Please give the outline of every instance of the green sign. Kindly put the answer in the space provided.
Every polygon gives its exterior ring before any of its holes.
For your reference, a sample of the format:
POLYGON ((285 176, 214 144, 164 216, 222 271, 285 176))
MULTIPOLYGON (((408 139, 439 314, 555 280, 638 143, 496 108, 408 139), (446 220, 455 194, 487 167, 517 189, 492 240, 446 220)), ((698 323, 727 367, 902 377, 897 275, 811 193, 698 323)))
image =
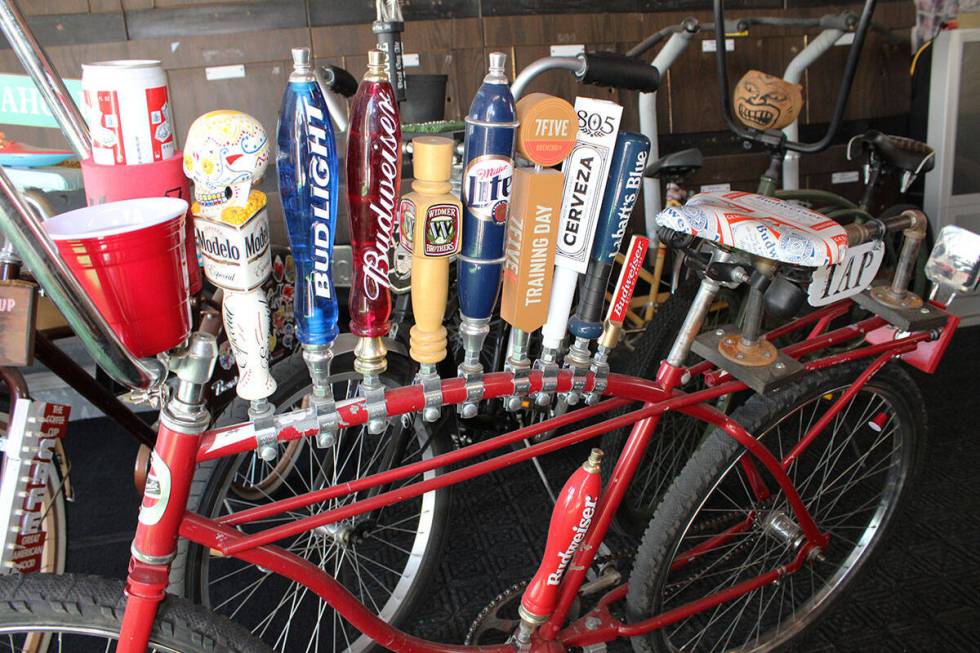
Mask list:
MULTIPOLYGON (((0 124, 58 128, 57 124, 40 93, 29 76, 23 75, 0 74, 0 124)), ((64 80, 65 85, 77 104, 81 107, 81 80, 64 80)))

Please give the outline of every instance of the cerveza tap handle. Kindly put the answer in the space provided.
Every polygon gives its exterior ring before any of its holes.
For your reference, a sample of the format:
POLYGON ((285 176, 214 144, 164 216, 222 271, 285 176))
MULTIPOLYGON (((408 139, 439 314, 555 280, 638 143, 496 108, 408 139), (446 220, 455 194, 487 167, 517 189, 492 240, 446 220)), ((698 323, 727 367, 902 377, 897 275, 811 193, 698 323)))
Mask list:
POLYGON ((265 293, 261 288, 247 292, 225 292, 222 307, 225 330, 234 355, 239 374, 236 391, 240 398, 250 401, 264 399, 272 395, 277 386, 269 371, 268 347, 270 328, 270 315, 265 293))
POLYGON ((338 305, 332 279, 332 259, 337 217, 338 173, 337 148, 327 105, 315 76, 308 48, 297 48, 293 50, 294 67, 284 94, 277 133, 277 166, 280 194, 289 241, 296 268, 294 313, 298 339, 305 346, 330 345, 338 334, 338 305))
POLYGON ((615 149, 610 164, 610 171, 598 219, 589 266, 584 277, 580 280, 578 309, 569 322, 569 331, 577 338, 597 339, 602 331, 602 311, 605 301, 605 296, 615 257, 620 248, 642 185, 642 174, 648 157, 650 142, 645 135, 621 131, 617 136, 615 149))
POLYGON ((464 212, 461 248, 458 271, 459 301, 462 315, 472 319, 485 319, 491 315, 500 282, 503 259, 505 234, 512 185, 514 164, 513 159, 516 125, 515 105, 504 70, 505 56, 501 53, 490 53, 490 71, 475 96, 466 119, 462 197, 464 212))

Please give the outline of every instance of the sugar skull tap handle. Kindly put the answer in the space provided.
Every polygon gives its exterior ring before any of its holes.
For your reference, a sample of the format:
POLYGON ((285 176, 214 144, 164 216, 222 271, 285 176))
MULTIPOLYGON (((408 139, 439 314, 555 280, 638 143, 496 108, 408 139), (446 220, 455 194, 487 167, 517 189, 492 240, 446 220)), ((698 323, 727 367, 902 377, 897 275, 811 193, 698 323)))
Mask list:
POLYGON ((482 371, 480 356, 501 278, 505 232, 513 174, 513 159, 516 123, 514 102, 505 73, 506 54, 495 52, 490 54, 489 71, 472 102, 466 120, 462 198, 464 207, 463 236, 458 272, 458 280, 461 321, 460 332, 464 347, 464 359, 459 372, 473 383, 473 399, 460 406, 463 417, 473 417, 477 408, 475 401, 482 397, 482 387, 477 387, 482 371))
POLYGON ((192 207, 198 243, 203 257, 205 274, 211 282, 224 290, 223 308, 225 329, 239 369, 238 396, 251 402, 253 416, 271 415, 271 409, 265 400, 275 391, 276 385, 268 369, 269 310, 261 286, 271 273, 270 241, 265 195, 251 186, 262 177, 267 166, 269 149, 266 133, 259 122, 246 114, 234 111, 215 111, 201 116, 191 125, 186 141, 184 172, 194 180, 195 202, 192 207))
POLYGON ((292 52, 294 66, 284 93, 277 132, 277 164, 279 188, 290 246, 295 265, 294 314, 297 333, 310 374, 313 388, 313 403, 322 417, 319 444, 324 445, 332 441, 334 427, 328 421, 333 413, 332 387, 329 380, 332 344, 338 333, 338 306, 331 275, 332 258, 337 218, 338 170, 337 148, 327 105, 313 70, 309 48, 294 48, 292 52))
POLYGON ((591 340, 600 337, 602 330, 602 311, 605 301, 605 296, 614 261, 629 225, 630 218, 639 196, 650 144, 649 139, 641 134, 619 132, 610 167, 609 177, 599 215, 596 234, 586 274, 581 280, 577 312, 569 321, 569 331, 577 339, 591 340))

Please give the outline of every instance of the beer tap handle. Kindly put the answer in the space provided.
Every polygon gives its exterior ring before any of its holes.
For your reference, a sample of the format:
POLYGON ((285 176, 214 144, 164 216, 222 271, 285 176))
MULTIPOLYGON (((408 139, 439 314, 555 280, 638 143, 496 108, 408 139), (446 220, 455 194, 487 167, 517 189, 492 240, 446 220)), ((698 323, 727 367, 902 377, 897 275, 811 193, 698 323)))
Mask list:
POLYGON ((439 419, 442 404, 441 381, 435 366, 447 356, 447 331, 443 323, 448 297, 450 259, 459 252, 462 203, 452 194, 450 180, 455 143, 448 138, 425 136, 413 139, 413 190, 402 198, 399 212, 402 243, 412 251, 411 300, 415 322, 410 331, 410 355, 420 366, 418 380, 422 385, 426 400, 423 419, 431 423, 439 419))
POLYGON ((576 339, 573 349, 580 355, 585 354, 584 367, 588 366, 588 342, 599 337, 602 332, 602 311, 605 301, 605 295, 615 258, 629 225, 630 218, 639 196, 650 143, 649 139, 640 133, 620 132, 617 136, 616 145, 611 161, 610 172, 598 220, 597 230, 587 271, 580 282, 578 304, 576 314, 569 320, 569 331, 576 339))
POLYGON ((560 217, 552 294, 547 319, 542 330, 543 344, 541 359, 537 365, 544 374, 542 390, 536 400, 541 407, 551 402, 552 378, 556 376, 558 354, 565 335, 579 275, 587 271, 601 205, 623 107, 612 102, 578 96, 574 105, 580 127, 576 143, 563 169, 565 176, 565 187, 560 217))
POLYGON ((239 373, 239 378, 236 388, 238 396, 251 402, 267 399, 276 390, 276 384, 269 371, 268 348, 270 328, 270 318, 268 304, 263 290, 259 288, 248 292, 225 292, 222 304, 224 327, 234 354, 239 373))
POLYGON ((466 377, 468 399, 458 409, 464 418, 474 417, 483 396, 482 367, 480 355, 489 327, 490 318, 500 284, 503 259, 505 230, 512 187, 515 132, 517 126, 514 102, 505 72, 506 55, 499 52, 490 53, 489 70, 470 107, 466 120, 464 167, 462 195, 464 210, 462 242, 458 270, 458 288, 461 318, 460 334, 464 344, 464 359, 459 369, 460 375, 466 377))

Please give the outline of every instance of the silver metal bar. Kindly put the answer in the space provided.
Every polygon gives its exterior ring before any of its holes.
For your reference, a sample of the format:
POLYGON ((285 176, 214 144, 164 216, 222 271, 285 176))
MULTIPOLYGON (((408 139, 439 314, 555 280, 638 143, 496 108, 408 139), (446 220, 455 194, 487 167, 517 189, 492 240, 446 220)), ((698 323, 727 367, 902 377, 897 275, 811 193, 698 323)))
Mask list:
POLYGON ((89 130, 83 117, 61 78, 55 70, 43 49, 34 36, 14 0, 0 0, 0 27, 25 70, 30 75, 73 150, 84 160, 90 157, 91 144, 89 130))
POLYGON ((583 73, 586 67, 585 61, 577 57, 546 57, 537 60, 526 66, 516 78, 511 86, 511 91, 515 101, 521 98, 526 87, 538 76, 550 70, 569 70, 577 75, 583 73))
POLYGON ((0 167, 0 231, 8 238, 35 278, 54 302, 97 364, 101 367, 116 381, 132 389, 145 390, 152 388, 165 378, 166 370, 157 359, 137 359, 127 351, 68 268, 36 215, 30 210, 4 171, 0 167))
POLYGON ((674 367, 684 367, 693 342, 700 332, 704 320, 720 288, 720 283, 706 277, 702 282, 667 358, 667 362, 674 367))

